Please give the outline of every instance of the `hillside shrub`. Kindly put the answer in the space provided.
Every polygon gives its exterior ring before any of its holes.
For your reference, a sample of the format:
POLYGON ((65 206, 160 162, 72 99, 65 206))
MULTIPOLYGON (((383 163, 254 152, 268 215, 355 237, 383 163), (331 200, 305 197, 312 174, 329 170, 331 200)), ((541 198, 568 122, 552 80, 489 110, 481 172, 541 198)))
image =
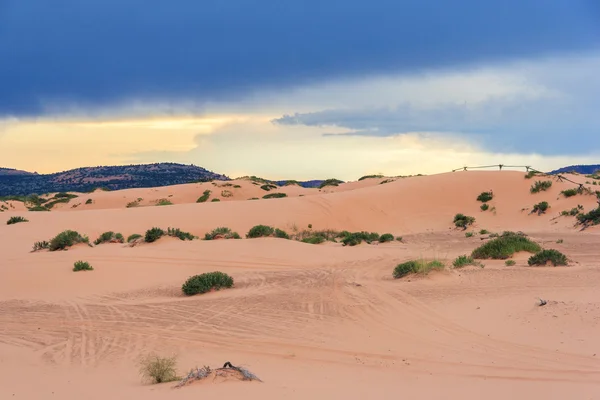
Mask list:
POLYGON ((178 228, 171 228, 169 227, 167 231, 167 235, 171 237, 175 237, 180 239, 181 240, 193 240, 197 238, 189 232, 182 231, 178 228))
POLYGON ((253 227, 252 227, 246 235, 247 238, 251 238, 268 237, 273 235, 275 231, 273 227, 268 226, 264 225, 257 225, 253 227))
POLYGON ((63 250, 67 248, 76 244, 83 243, 89 244, 89 238, 84 235, 80 235, 78 232, 70 230, 65 230, 50 240, 48 247, 49 251, 63 250))
POLYGON ((144 380, 145 380, 152 384, 157 384, 176 381, 180 379, 177 375, 176 370, 176 357, 162 357, 151 353, 140 360, 140 367, 139 371, 144 380))
POLYGON ((484 203, 489 201, 493 199, 493 193, 491 192, 483 192, 477 197, 477 201, 483 202, 484 203))
POLYGON ((277 238, 288 239, 290 239, 290 236, 284 231, 278 228, 276 228, 274 232, 274 236, 277 238))
POLYGON ((587 213, 581 213, 576 216, 578 223, 585 226, 596 225, 600 224, 600 207, 597 208, 592 210, 587 213))
POLYGON ((469 238, 474 236, 476 234, 473 232, 465 232, 465 237, 469 238))
POLYGON ((205 190, 202 195, 202 196, 199 197, 196 202, 198 203, 202 203, 207 201, 209 199, 211 192, 210 190, 205 190))
POLYGON ((489 205, 486 203, 485 203, 481 205, 480 208, 483 211, 487 211, 489 209, 489 205))
POLYGON ((236 232, 231 231, 231 229, 226 227, 218 227, 213 230, 209 233, 205 234, 204 240, 229 239, 241 239, 240 235, 236 232))
POLYGON ((545 265, 549 262, 556 266, 566 266, 568 263, 567 257, 559 251, 554 249, 545 249, 532 256, 528 260, 528 265, 532 266, 537 265, 545 265))
POLYGON ((156 206, 163 206, 172 205, 173 203, 169 200, 165 198, 163 198, 156 201, 156 206))
POLYGON ((93 200, 91 199, 87 199, 85 203, 87 205, 92 204, 93 202, 93 200))
POLYGON ((389 242, 390 242, 394 241, 394 237, 393 235, 389 233, 385 233, 380 236, 378 240, 379 240, 380 243, 389 242))
POLYGON ((312 244, 320 244, 326 241, 326 240, 324 237, 316 235, 308 237, 306 237, 301 239, 302 242, 312 244))
POLYGON ((530 179, 536 175, 538 174, 534 171, 529 171, 525 176, 526 179, 530 179))
POLYGON ((278 198, 282 198, 287 197, 287 194, 285 193, 271 193, 266 195, 265 196, 264 194, 263 199, 278 198))
POLYGON ((49 245, 50 245, 48 241, 38 241, 40 242, 35 242, 33 246, 33 251, 38 251, 44 249, 49 249, 49 245))
POLYGON ((552 181, 547 180, 549 181, 537 181, 531 186, 530 191, 532 193, 537 193, 541 191, 547 191, 552 185, 552 181))
POLYGON ((513 260, 506 260, 505 263, 506 266, 513 266, 517 263, 513 260))
POLYGON ((182 286, 182 291, 184 294, 189 296, 208 292, 212 290, 219 290, 223 288, 231 288, 235 282, 232 277, 220 271, 216 271, 214 272, 204 273, 190 277, 182 286))
POLYGON ((78 261, 74 263, 73 271, 75 272, 80 271, 89 271, 93 270, 93 268, 88 262, 82 261, 78 261))
POLYGON ((369 175, 363 176, 358 179, 358 181, 361 181, 366 179, 377 178, 382 178, 385 176, 378 174, 374 174, 376 175, 369 175))
POLYGON ((354 246, 359 244, 364 241, 369 244, 375 241, 378 241, 380 237, 378 233, 372 232, 370 233, 365 231, 357 232, 352 232, 354 233, 344 231, 340 234, 341 238, 341 241, 344 246, 354 246))
POLYGON ((137 233, 135 234, 131 234, 127 239, 127 243, 130 243, 134 241, 143 237, 141 234, 137 234, 137 233))
POLYGON ((165 232, 161 229, 157 227, 154 227, 148 230, 147 230, 144 237, 144 241, 148 243, 150 243, 154 242, 160 238, 165 235, 165 232))
POLYGON ((272 184, 263 184, 265 185, 261 185, 260 187, 262 190, 269 191, 273 189, 277 188, 277 186, 272 184))
POLYGON ((38 212, 39 211, 50 211, 49 209, 43 206, 35 206, 34 207, 30 207, 29 206, 28 211, 38 212))
POLYGON ((462 255, 456 258, 453 262, 453 264, 452 264, 454 268, 461 268, 466 266, 471 265, 481 266, 481 264, 475 260, 472 256, 462 255))
POLYGON ((122 243, 124 242, 124 238, 122 234, 120 233, 115 233, 111 231, 109 231, 101 234, 94 242, 95 245, 98 245, 102 243, 122 243))
POLYGON ((578 194, 578 190, 576 189, 569 189, 561 191, 561 194, 568 198, 569 197, 575 196, 578 194))
POLYGON ((326 241, 330 241, 335 242, 336 238, 339 238, 340 232, 333 230, 317 230, 313 231, 311 223, 309 225, 309 230, 305 230, 295 233, 292 238, 293 239, 301 241, 305 243, 316 244, 322 243, 326 241))
POLYGON ((532 253, 538 253, 542 248, 536 243, 527 238, 524 234, 507 231, 500 236, 491 240, 474 250, 471 255, 474 259, 506 259, 510 257, 516 252, 525 251, 532 253))
POLYGON ((210 201, 213 202, 219 202, 222 201, 218 198, 214 198, 210 201))
POLYGON ((340 186, 338 185, 344 182, 338 179, 332 178, 333 179, 328 179, 323 181, 319 186, 318 188, 321 189, 327 186, 340 186))
POLYGON ((538 203, 533 206, 532 213, 536 213, 537 212, 539 216, 540 215, 546 212, 549 207, 549 206, 548 202, 544 201, 538 203))
POLYGON ((457 228, 461 228, 464 230, 466 230, 468 226, 473 224, 475 222, 475 218, 470 216, 467 216, 461 213, 459 213, 455 215, 454 219, 454 223, 457 228))
POLYGON ((394 269, 392 274, 395 279, 398 279, 410 274, 416 273, 421 274, 426 274, 435 269, 439 270, 444 268, 444 264, 438 260, 433 260, 428 262, 422 259, 420 260, 411 260, 397 265, 394 269))
POLYGON ((29 222, 29 220, 23 217, 19 216, 14 216, 10 218, 9 219, 6 224, 9 225, 26 222, 29 222))

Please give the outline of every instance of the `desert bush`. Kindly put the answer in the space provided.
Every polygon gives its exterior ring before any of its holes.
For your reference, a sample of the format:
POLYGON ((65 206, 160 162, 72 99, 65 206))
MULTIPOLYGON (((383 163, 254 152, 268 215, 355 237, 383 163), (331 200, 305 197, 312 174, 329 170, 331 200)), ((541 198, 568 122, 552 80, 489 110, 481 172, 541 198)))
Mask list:
POLYGON ((207 201, 209 199, 211 192, 210 190, 206 190, 202 193, 204 194, 198 198, 196 202, 198 203, 202 203, 207 201))
POLYGON ((321 189, 327 186, 339 186, 339 184, 343 183, 343 181, 333 178, 334 179, 329 179, 325 180, 319 185, 319 189, 321 189))
POLYGON ((35 242, 33 246, 33 251, 38 251, 44 249, 49 249, 49 242, 47 241, 38 241, 40 242, 35 242))
POLYGON ((74 263, 73 271, 77 272, 78 271, 89 271, 93 270, 93 267, 87 262, 82 261, 78 261, 74 263))
POLYGON ((276 228, 274 232, 274 236, 278 238, 289 239, 290 239, 289 235, 284 231, 278 228, 276 228))
POLYGON ((93 202, 93 200, 91 199, 87 199, 85 203, 86 205, 94 203, 93 202))
POLYGON ((537 181, 531 186, 530 191, 532 193, 537 193, 541 191, 545 191, 549 189, 552 185, 552 181, 537 181))
MULTIPOLYGON (((339 237, 340 232, 333 230, 315 230, 317 231, 309 230, 304 230, 294 234, 292 238, 293 239, 301 241, 305 243, 316 244, 322 243, 326 241, 330 241, 335 242, 335 239, 339 237)), ((309 229, 312 229, 312 225, 309 223, 309 229)))
POLYGON ((189 278, 182 286, 182 290, 184 294, 189 296, 197 294, 202 294, 212 290, 219 290, 223 288, 231 288, 234 283, 233 278, 222 272, 216 271, 193 276, 189 278))
POLYGON ((506 266, 513 266, 517 263, 513 260, 506 260, 505 263, 506 266))
POLYGON ((489 205, 486 203, 485 203, 481 205, 480 208, 483 211, 487 211, 489 209, 489 205))
POLYGON ((576 206, 578 207, 573 208, 570 210, 563 210, 561 213, 561 215, 566 216, 576 216, 582 213, 581 211, 583 211, 583 206, 581 205, 576 206))
POLYGON ((29 220, 23 217, 19 216, 14 216, 10 218, 9 219, 6 224, 9 225, 25 222, 29 222, 29 220))
POLYGON ((361 181, 366 179, 375 178, 382 178, 385 176, 378 174, 374 174, 376 175, 369 175, 363 176, 358 179, 358 181, 361 181))
POLYGON ((271 184, 263 184, 265 185, 261 185, 260 188, 266 191, 270 191, 272 189, 278 188, 276 187, 278 186, 271 184))
POLYGON ((157 227, 154 227, 148 230, 147 230, 144 237, 144 241, 148 243, 150 243, 154 242, 160 238, 165 235, 165 232, 161 229, 157 227))
POLYGON ((126 208, 132 208, 137 207, 139 206, 139 202, 136 200, 134 201, 129 202, 126 204, 126 208))
POLYGON ((364 241, 370 245, 373 241, 378 241, 380 237, 378 233, 372 232, 370 233, 365 231, 357 232, 352 233, 344 231, 345 232, 340 233, 341 241, 344 246, 354 246, 359 244, 364 241))
POLYGON ((422 259, 420 260, 411 260, 400 264, 395 267, 393 271, 393 277, 396 279, 400 278, 412 273, 426 274, 435 269, 443 269, 444 265, 441 261, 437 260, 433 260, 428 262, 422 259))
POLYGON ((385 233, 380 236, 378 240, 379 240, 380 243, 389 242, 394 241, 394 237, 393 235, 389 233, 385 233))
POLYGON ((579 224, 586 226, 595 225, 600 224, 600 207, 597 208, 592 210, 587 213, 583 213, 577 214, 577 219, 579 224))
POLYGON ((163 206, 172 205, 173 203, 169 200, 165 198, 163 198, 156 201, 156 206, 163 206))
POLYGON ((490 232, 485 229, 482 229, 478 232, 482 235, 484 235, 489 233, 490 232))
POLYGON ((264 225, 256 225, 250 229, 246 236, 248 238, 268 237, 273 235, 274 233, 274 228, 264 225))
POLYGON ((213 202, 220 202, 220 199, 216 198, 214 198, 210 201, 213 202))
POLYGON ((321 236, 316 235, 314 236, 306 237, 301 239, 302 242, 312 244, 320 244, 326 241, 326 239, 325 238, 321 236))
POLYGON ((135 234, 131 234, 127 239, 127 243, 130 243, 134 241, 143 237, 141 234, 137 234, 137 233, 135 234))
POLYGON ((204 240, 227 239, 241 239, 240 235, 236 232, 231 231, 231 229, 226 227, 218 227, 210 232, 205 234, 204 240))
POLYGON ((533 213, 537 212, 539 216, 540 215, 546 212, 549 207, 549 206, 548 202, 544 201, 538 203, 533 206, 532 213, 533 213))
POLYGON ((477 201, 484 202, 484 203, 489 201, 493 199, 493 193, 491 192, 483 192, 477 197, 477 201))
POLYGON ((469 238, 474 236, 476 234, 473 232, 465 232, 465 237, 469 238))
POLYGON ((541 247, 536 243, 527 238, 524 234, 507 231, 500 236, 491 240, 474 250, 471 255, 474 259, 507 259, 517 252, 524 251, 535 253, 540 251, 541 247))
POLYGON ((460 256, 459 256, 454 260, 452 264, 454 268, 461 268, 470 265, 482 266, 479 262, 475 261, 475 260, 472 256, 462 255, 460 256))
POLYGON ((569 197, 575 196, 578 194, 578 190, 576 189, 569 189, 561 191, 561 194, 568 198, 569 197))
POLYGON ((190 233, 182 231, 178 228, 171 228, 169 227, 167 231, 167 235, 173 237, 179 238, 181 240, 194 240, 196 237, 190 233))
POLYGON ((150 354, 142 358, 139 363, 140 367, 139 371, 144 380, 152 384, 157 384, 179 380, 176 371, 176 359, 174 356, 170 357, 162 357, 154 354, 150 354))
POLYGON ((532 256, 528 260, 528 265, 532 266, 535 265, 545 265, 549 262, 556 266, 566 266, 568 263, 567 257, 559 251, 554 249, 545 249, 532 256))
POLYGON ((35 211, 33 212, 42 211, 50 211, 49 209, 43 206, 33 206, 35 207, 30 207, 29 206, 28 211, 35 211))
POLYGON ((525 176, 526 179, 530 179, 536 175, 538 174, 534 171, 529 171, 525 176))
POLYGON ((475 222, 475 218, 470 216, 467 216, 461 213, 459 213, 455 215, 454 219, 454 223, 457 228, 463 228, 463 230, 466 230, 468 226, 473 224, 475 222))
POLYGON ((50 240, 48 248, 50 251, 63 250, 69 247, 79 243, 85 243, 89 244, 89 240, 87 236, 78 234, 78 232, 70 230, 65 230, 50 240))
POLYGON ((115 233, 111 231, 109 231, 101 234, 94 242, 95 245, 98 245, 102 243, 122 243, 124 242, 124 238, 122 234, 120 233, 115 233))
POLYGON ((255 197, 251 198, 247 199, 249 200, 259 200, 259 198, 255 197))
POLYGON ((221 196, 226 198, 234 196, 233 195, 233 193, 229 190, 224 190, 221 192, 221 196))
POLYGON ((278 198, 282 198, 287 197, 287 194, 285 193, 271 193, 266 195, 265 195, 261 198, 265 199, 278 198))

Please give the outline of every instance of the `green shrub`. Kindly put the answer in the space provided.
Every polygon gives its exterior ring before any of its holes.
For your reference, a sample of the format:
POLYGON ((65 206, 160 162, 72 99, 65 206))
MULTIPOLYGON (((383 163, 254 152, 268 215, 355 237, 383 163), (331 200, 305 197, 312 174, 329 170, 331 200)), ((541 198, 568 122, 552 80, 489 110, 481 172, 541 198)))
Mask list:
POLYGON ((343 183, 343 181, 336 179, 332 178, 334 179, 328 179, 324 181, 319 185, 319 189, 321 189, 327 186, 339 186, 339 184, 343 183))
POLYGON ((85 203, 87 205, 92 204, 93 202, 93 200, 91 199, 87 199, 85 203))
POLYGON ((552 185, 552 181, 537 181, 531 186, 530 191, 532 193, 537 193, 541 191, 547 191, 552 185))
POLYGON ((486 203, 485 203, 481 205, 480 208, 483 211, 487 211, 489 209, 489 205, 486 203))
POLYGON ((111 231, 109 231, 101 234, 94 242, 95 245, 98 245, 102 243, 122 243, 124 242, 124 238, 122 234, 120 233, 115 233, 111 231))
POLYGON ((394 278, 397 279, 401 278, 409 274, 414 273, 416 272, 417 268, 417 262, 413 260, 409 261, 399 264, 394 268, 393 275, 394 278))
POLYGON ((385 176, 378 174, 374 175, 369 175, 363 176, 358 179, 358 181, 361 181, 366 179, 375 178, 382 178, 385 176))
POLYGON ((33 251, 36 251, 44 249, 49 249, 49 242, 47 241, 38 241, 40 242, 35 242, 33 246, 33 251))
POLYGON ((154 242, 160 238, 165 235, 165 233, 162 229, 155 227, 152 228, 146 231, 144 239, 145 242, 150 243, 154 242))
POLYGON ((131 234, 127 239, 127 243, 130 243, 134 241, 143 237, 141 234, 137 234, 137 233, 135 234, 131 234))
POLYGON ((249 231, 246 236, 247 238, 251 238, 268 237, 273 235, 275 230, 272 227, 264 225, 258 225, 253 227, 249 230, 249 231))
POLYGON ((28 208, 28 211, 35 211, 33 212, 42 211, 50 211, 49 209, 43 206, 36 206, 28 208))
POLYGON ((139 202, 136 200, 137 201, 132 201, 127 203, 126 206, 126 208, 132 208, 137 207, 139 206, 139 202))
POLYGON ((600 224, 600 207, 597 208, 592 210, 587 213, 582 213, 577 215, 577 217, 578 223, 584 226, 587 226, 600 224))
POLYGON ((462 255, 458 257, 453 261, 453 267, 456 268, 461 268, 470 265, 476 265, 480 266, 480 263, 476 262, 473 258, 472 256, 462 255))
POLYGON ((179 238, 181 240, 194 240, 196 237, 190 233, 182 231, 178 228, 171 228, 169 227, 167 231, 167 235, 173 237, 179 238))
POLYGON ((182 286, 182 290, 184 294, 189 296, 197 294, 202 294, 212 290, 219 290, 223 288, 231 288, 234 283, 233 278, 226 274, 218 271, 216 271, 190 277, 182 286))
POLYGON ((14 216, 10 218, 9 219, 6 224, 9 225, 25 222, 29 222, 29 220, 23 217, 19 216, 14 216))
POLYGON ((234 185, 233 188, 237 188, 235 189, 241 188, 241 185, 234 185))
POLYGON ((474 236, 476 234, 473 232, 465 232, 465 237, 469 238, 474 236))
POLYGON ((156 206, 165 206, 174 204, 169 200, 164 198, 156 201, 156 206))
POLYGON ((532 213, 537 212, 539 216, 540 215, 546 212, 549 207, 549 206, 548 202, 544 201, 541 202, 536 204, 533 207, 532 213))
MULTIPOLYGON (((293 239, 301 241, 305 243, 316 244, 322 243, 326 241, 330 241, 335 242, 335 239, 339 237, 340 232, 333 230, 323 230, 317 231, 307 230, 303 230, 293 235, 293 239)), ((309 223, 309 229, 313 227, 309 223)))
POLYGON ((175 381, 181 379, 177 376, 176 369, 176 357, 161 357, 151 353, 150 355, 146 356, 140 360, 140 373, 144 379, 152 384, 157 384, 175 381))
POLYGON ((270 191, 272 189, 278 188, 276 187, 278 186, 271 184, 263 184, 265 185, 261 185, 260 188, 266 191, 270 191))
POLYGON ((378 240, 379 240, 380 243, 389 242, 394 241, 394 237, 393 235, 389 233, 385 233, 380 236, 378 240))
POLYGON ((364 231, 360 232, 352 232, 354 233, 347 232, 343 232, 339 235, 341 235, 341 241, 344 246, 354 246, 359 244, 364 241, 370 245, 373 241, 378 241, 380 237, 378 233, 372 232, 371 233, 364 231))
POLYGON ((537 173, 533 171, 529 171, 525 176, 526 179, 530 179, 536 175, 537 175, 537 173))
POLYGON ((455 215, 454 219, 454 223, 457 228, 463 228, 463 230, 466 230, 468 226, 473 224, 475 222, 475 218, 473 217, 464 215, 464 214, 459 213, 455 215))
POLYGON ((289 235, 284 231, 278 228, 276 228, 274 232, 274 236, 278 238, 289 239, 290 239, 289 235))
POLYGON ((87 262, 82 261, 78 261, 74 263, 73 271, 77 272, 78 271, 89 271, 93 270, 93 267, 87 262))
POLYGON ((205 234, 204 240, 227 239, 241 239, 240 235, 236 232, 231 231, 231 229, 226 227, 219 227, 208 233, 205 234))
POLYGON ((403 238, 402 236, 398 236, 397 238, 396 236, 396 241, 403 242, 403 238))
POLYGON ((477 197, 477 201, 484 202, 484 203, 489 201, 493 199, 493 193, 491 192, 483 192, 477 197))
POLYGON ((561 215, 566 216, 577 216, 583 213, 580 211, 583 211, 583 206, 581 205, 576 206, 578 207, 573 208, 570 210, 563 210, 561 213, 561 215))
POLYGON ((308 224, 308 228, 311 229, 312 229, 312 224, 308 224))
POLYGON ((263 195, 263 199, 278 198, 282 198, 287 197, 287 194, 285 193, 271 193, 264 196, 263 195))
POLYGON ((326 240, 324 237, 315 235, 316 236, 312 236, 301 239, 302 242, 312 244, 320 244, 326 241, 326 240))
POLYGON ((69 247, 79 243, 85 243, 89 244, 89 240, 87 236, 81 236, 78 232, 70 230, 65 230, 50 240, 48 248, 50 251, 63 250, 69 247))
POLYGON ((393 277, 396 279, 400 278, 412 273, 426 274, 435 269, 443 269, 444 265, 441 261, 437 260, 428 261, 422 260, 413 260, 402 263, 396 266, 393 272, 393 277))
POLYGON ((482 235, 484 235, 489 233, 490 232, 485 229, 482 229, 478 232, 482 235))
POLYGON ((505 263, 506 266, 513 266, 517 263, 513 260, 506 260, 505 263))
POLYGON ((474 259, 507 259, 517 252, 524 251, 535 253, 541 250, 541 247, 536 243, 531 241, 523 233, 505 232, 500 236, 491 240, 474 250, 471 255, 474 259))
POLYGON ((551 249, 545 249, 532 256, 528 259, 528 263, 530 266, 537 265, 546 265, 549 261, 555 266, 566 266, 568 263, 567 258, 564 254, 557 250, 551 249))
POLYGON ((207 201, 209 199, 211 192, 210 190, 206 190, 202 193, 204 194, 198 198, 196 202, 198 203, 202 203, 207 201))
POLYGON ((247 200, 259 200, 259 198, 255 197, 251 198, 247 200))
POLYGON ((213 202, 220 202, 220 199, 216 198, 214 198, 210 201, 213 202))
POLYGON ((578 190, 576 189, 569 189, 561 191, 561 194, 568 198, 569 197, 575 196, 578 194, 578 190))

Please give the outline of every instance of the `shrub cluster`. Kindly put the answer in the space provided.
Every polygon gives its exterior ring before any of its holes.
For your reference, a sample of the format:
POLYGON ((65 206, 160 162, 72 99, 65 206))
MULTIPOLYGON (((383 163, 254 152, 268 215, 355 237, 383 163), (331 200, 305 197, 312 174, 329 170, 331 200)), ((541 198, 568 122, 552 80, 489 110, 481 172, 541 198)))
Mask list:
POLYGON ((335 242, 339 236, 341 232, 334 230, 310 230, 313 226, 309 223, 309 230, 305 230, 299 232, 293 235, 293 239, 301 241, 305 243, 314 244, 318 244, 322 243, 326 241, 330 241, 335 242))
POLYGON ((454 223, 457 228, 461 228, 464 230, 466 230, 468 226, 473 224, 475 222, 475 218, 470 216, 467 216, 461 213, 459 213, 455 215, 454 219, 454 223))
POLYGON ((395 279, 398 279, 410 274, 415 273, 426 274, 434 269, 443 269, 444 265, 441 261, 435 260, 427 262, 423 260, 412 260, 399 264, 395 267, 392 274, 395 279))
POLYGON ((231 229, 226 227, 219 227, 208 233, 205 234, 204 240, 229 239, 241 239, 240 235, 236 232, 231 231, 231 229))
POLYGON ((274 228, 269 226, 263 225, 257 225, 252 227, 246 235, 247 239, 248 238, 271 237, 272 236, 285 239, 290 239, 289 235, 284 231, 278 228, 274 228))
POLYGON ((506 260, 505 263, 506 266, 513 266, 517 263, 513 260, 506 260))
POLYGON ((378 240, 381 243, 387 242, 391 242, 395 239, 393 235, 389 233, 385 233, 380 236, 378 240))
POLYGON ((474 250, 471 255, 475 259, 507 259, 517 252, 524 251, 535 253, 540 251, 541 247, 536 243, 527 238, 524 234, 507 231, 498 237, 491 240, 474 250))
POLYGON ((346 246, 354 246, 359 244, 363 242, 363 241, 369 244, 376 241, 379 241, 380 235, 374 231, 370 233, 365 231, 358 232, 354 232, 342 231, 339 236, 343 245, 346 246))
POLYGON ((485 203, 493 199, 493 193, 491 192, 483 192, 477 197, 477 201, 479 201, 485 203))
POLYGON ((579 224, 586 226, 595 225, 600 224, 600 207, 597 208, 592 210, 587 213, 583 213, 577 214, 577 219, 579 224))
POLYGON ((70 230, 65 230, 57 235, 49 241, 47 248, 51 251, 62 250, 79 243, 85 243, 89 245, 89 239, 87 236, 79 234, 78 232, 70 230))
POLYGON ((545 249, 532 256, 528 260, 528 265, 532 266, 537 265, 545 265, 549 262, 556 266, 566 266, 568 263, 567 257, 559 251, 554 249, 545 249))
POLYGON ((583 212, 583 206, 581 205, 576 206, 578 207, 573 208, 570 210, 563 210, 561 213, 561 215, 566 216, 577 216, 579 213, 580 215, 582 210, 583 212))
POLYGON ((545 213, 550 206, 549 206, 548 202, 544 201, 543 201, 539 203, 538 203, 533 206, 532 213, 538 213, 538 215, 545 213))
POLYGON ((131 234, 127 239, 127 243, 130 243, 138 239, 139 239, 144 237, 140 234, 139 234, 135 233, 137 234, 131 234))
POLYGON ((223 272, 215 271, 190 277, 182 286, 182 291, 184 294, 189 296, 197 294, 202 294, 214 290, 219 290, 223 288, 231 288, 234 283, 233 278, 223 272))
POLYGON ((530 191, 532 193, 537 193, 541 191, 547 191, 552 185, 552 181, 547 180, 549 181, 537 181, 531 186, 530 191))
POLYGON ((156 206, 163 206, 172 205, 173 203, 169 200, 165 198, 163 198, 156 201, 156 206))
POLYGON ((19 216, 14 216, 10 218, 9 219, 6 224, 9 225, 25 222, 29 222, 29 220, 23 217, 19 216))
POLYGON ((104 243, 122 243, 124 242, 124 238, 122 234, 120 233, 115 233, 111 231, 109 231, 101 234, 94 242, 95 246, 104 243))
POLYGON ((268 184, 261 185, 260 188, 266 191, 269 191, 273 189, 277 188, 277 186, 273 184, 267 183, 268 184))
POLYGON ((73 271, 77 272, 78 271, 89 271, 93 270, 93 267, 87 262, 82 261, 78 261, 74 263, 73 271))

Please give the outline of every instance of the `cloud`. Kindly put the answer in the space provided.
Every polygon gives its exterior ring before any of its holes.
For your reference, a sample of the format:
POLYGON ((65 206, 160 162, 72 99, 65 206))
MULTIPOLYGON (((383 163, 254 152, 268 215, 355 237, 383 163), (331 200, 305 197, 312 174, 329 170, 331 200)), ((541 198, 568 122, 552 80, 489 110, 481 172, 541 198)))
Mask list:
POLYGON ((161 2, 110 0, 98 1, 62 0, 58 3, 29 0, 2 0, 0 8, 0 115, 34 116, 64 114, 72 111, 94 115, 137 103, 150 104, 155 112, 171 113, 174 105, 187 104, 191 112, 198 113, 206 103, 238 101, 258 91, 304 86, 333 79, 390 74, 410 74, 418 71, 461 67, 552 54, 582 51, 597 47, 600 42, 599 8, 596 2, 588 0, 510 0, 499 2, 464 0, 452 4, 431 0, 308 0, 280 1, 220 0, 161 2))

